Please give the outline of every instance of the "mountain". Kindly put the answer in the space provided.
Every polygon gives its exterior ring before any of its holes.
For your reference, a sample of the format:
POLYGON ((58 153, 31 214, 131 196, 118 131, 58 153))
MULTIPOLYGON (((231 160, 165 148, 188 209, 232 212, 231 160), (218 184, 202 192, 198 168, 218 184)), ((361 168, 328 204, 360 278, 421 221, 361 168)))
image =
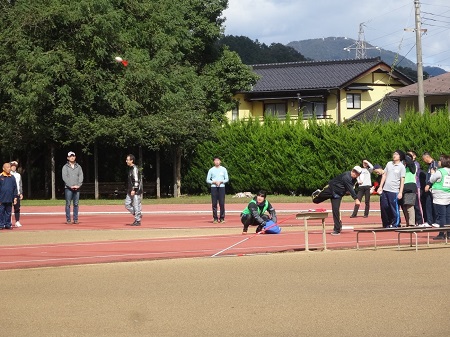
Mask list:
MULTIPOLYGON (((291 47, 306 57, 315 60, 330 60, 351 59, 356 57, 356 51, 355 49, 357 41, 349 38, 341 37, 326 37, 328 38, 308 39, 309 40, 294 41, 287 44, 287 46, 291 47)), ((382 60, 389 65, 395 64, 399 66, 416 70, 416 64, 405 57, 384 49, 376 47, 366 43, 366 56, 371 58, 374 57, 381 57, 382 60)), ((440 75, 446 72, 444 69, 436 67, 424 67, 424 72, 425 72, 432 76, 440 75)))

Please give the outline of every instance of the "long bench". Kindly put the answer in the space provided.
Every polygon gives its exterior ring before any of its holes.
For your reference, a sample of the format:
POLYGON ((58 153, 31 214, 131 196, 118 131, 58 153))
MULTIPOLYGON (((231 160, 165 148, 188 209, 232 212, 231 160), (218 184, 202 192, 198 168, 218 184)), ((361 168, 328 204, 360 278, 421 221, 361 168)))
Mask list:
POLYGON ((362 228, 354 229, 354 232, 356 232, 356 240, 357 250, 359 250, 359 237, 360 233, 371 233, 373 234, 374 242, 374 248, 376 251, 377 247, 377 238, 376 234, 382 232, 391 232, 402 231, 408 229, 410 229, 410 227, 399 227, 389 228, 380 227, 376 228, 362 228))
POLYGON ((427 247, 429 247, 429 243, 430 233, 443 232, 444 232, 445 238, 445 243, 448 244, 448 235, 450 231, 450 226, 446 225, 448 226, 436 228, 420 227, 406 228, 402 230, 397 229, 396 232, 398 232, 398 248, 400 251, 400 235, 403 233, 408 233, 410 236, 410 247, 412 247, 412 236, 414 233, 415 239, 415 248, 417 252, 418 250, 418 237, 417 233, 427 233, 427 247))

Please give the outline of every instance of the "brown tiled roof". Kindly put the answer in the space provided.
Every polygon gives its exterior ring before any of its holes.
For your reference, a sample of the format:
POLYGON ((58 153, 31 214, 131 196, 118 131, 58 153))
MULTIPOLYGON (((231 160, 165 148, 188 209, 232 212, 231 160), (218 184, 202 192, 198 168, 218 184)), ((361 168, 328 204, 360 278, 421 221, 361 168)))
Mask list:
MULTIPOLYGON (((312 61, 283 63, 252 65, 253 71, 260 76, 260 78, 250 92, 256 93, 261 92, 289 91, 300 90, 329 89, 342 88, 350 84, 360 76, 369 71, 374 71, 378 69, 385 71, 391 68, 379 58, 370 58, 368 59, 358 59, 327 61, 312 61)), ((413 81, 398 71, 394 71, 394 77, 406 84, 412 83, 413 81)))
MULTIPOLYGON (((440 95, 450 95, 450 73, 448 72, 441 75, 433 77, 423 81, 424 94, 425 96, 440 95)), ((403 97, 411 97, 418 96, 418 84, 416 83, 405 87, 397 89, 389 94, 390 97, 398 98, 403 97)))

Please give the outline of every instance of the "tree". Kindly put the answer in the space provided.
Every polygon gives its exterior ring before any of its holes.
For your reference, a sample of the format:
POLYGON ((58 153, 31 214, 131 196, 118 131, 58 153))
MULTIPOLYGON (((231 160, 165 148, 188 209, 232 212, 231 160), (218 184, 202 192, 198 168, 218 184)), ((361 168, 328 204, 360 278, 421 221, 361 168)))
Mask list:
POLYGON ((80 144, 88 151, 96 143, 117 146, 138 145, 157 151, 167 147, 182 155, 183 151, 208 137, 210 131, 222 121, 224 113, 231 107, 233 93, 246 89, 257 79, 249 68, 243 65, 235 53, 217 46, 217 40, 221 37, 223 20, 221 15, 227 4, 227 0, 80 0, 75 2, 67 0, 27 0, 14 2, 0 0, 1 11, 0 18, 2 29, 0 33, 0 111, 6 118, 0 122, 1 129, 8 130, 0 144, 5 145, 13 133, 28 150, 30 146, 80 144), (116 55, 128 61, 128 67, 114 61, 116 55))

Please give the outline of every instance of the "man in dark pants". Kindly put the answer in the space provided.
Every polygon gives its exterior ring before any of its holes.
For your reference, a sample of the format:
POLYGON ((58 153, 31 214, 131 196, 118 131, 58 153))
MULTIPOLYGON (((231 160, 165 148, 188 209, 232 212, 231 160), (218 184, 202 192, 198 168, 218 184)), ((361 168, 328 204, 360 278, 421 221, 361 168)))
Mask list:
POLYGON ((221 166, 221 159, 218 157, 214 157, 214 166, 209 170, 207 175, 206 182, 211 185, 212 213, 213 211, 213 223, 225 222, 225 185, 229 180, 227 170, 225 167, 221 166), (220 217, 218 217, 217 212, 217 206, 218 202, 220 209, 220 217))
POLYGON ((347 171, 337 176, 331 180, 327 186, 325 186, 323 190, 317 190, 312 194, 313 202, 317 204, 329 199, 331 200, 332 209, 334 225, 334 229, 331 235, 340 235, 342 227, 342 223, 340 219, 340 206, 342 198, 348 191, 354 200, 356 205, 360 205, 360 201, 357 199, 357 195, 354 188, 357 183, 357 179, 363 170, 360 166, 355 166, 351 171, 347 171))

